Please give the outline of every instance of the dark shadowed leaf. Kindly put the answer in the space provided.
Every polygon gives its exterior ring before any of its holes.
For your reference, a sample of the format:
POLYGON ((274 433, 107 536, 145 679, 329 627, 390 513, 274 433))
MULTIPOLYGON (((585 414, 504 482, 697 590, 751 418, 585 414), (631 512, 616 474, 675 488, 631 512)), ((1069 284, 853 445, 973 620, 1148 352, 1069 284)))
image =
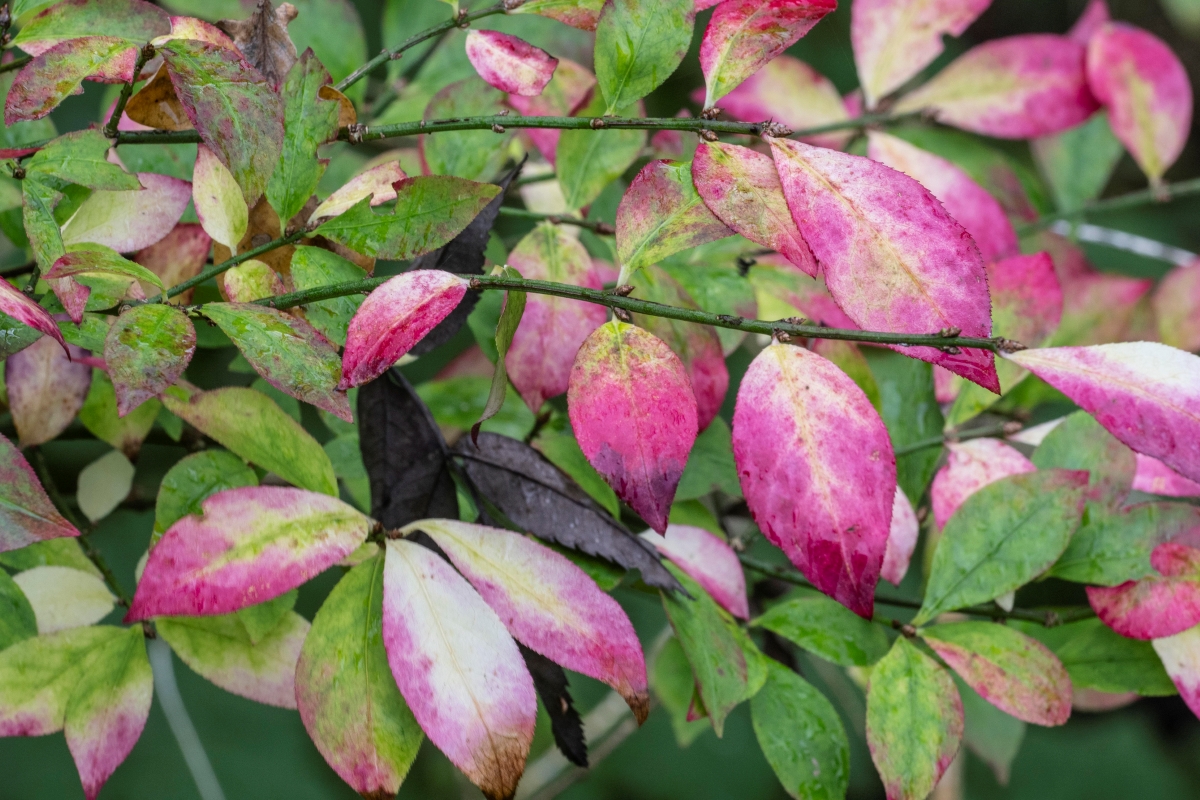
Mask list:
POLYGON ((532 676, 535 688, 551 720, 551 727, 555 742, 562 754, 572 763, 582 767, 588 767, 587 747, 581 718, 573 703, 566 674, 560 666, 544 656, 518 643, 527 668, 532 676))

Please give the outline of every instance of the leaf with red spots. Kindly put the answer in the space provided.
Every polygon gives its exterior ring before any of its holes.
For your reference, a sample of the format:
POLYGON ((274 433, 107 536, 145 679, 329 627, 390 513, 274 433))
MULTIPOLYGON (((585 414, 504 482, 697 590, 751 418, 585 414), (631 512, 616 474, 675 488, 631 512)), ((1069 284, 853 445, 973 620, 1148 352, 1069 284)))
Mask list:
POLYGON ((120 38, 96 36, 91 36, 61 42, 43 51, 23 67, 16 77, 5 101, 4 116, 5 124, 10 126, 20 121, 39 119, 47 115, 68 96, 82 91, 81 84, 84 78, 99 72, 130 48, 130 43, 120 38))
POLYGON ((615 320, 598 328, 580 347, 570 374, 568 393, 568 411, 574 433, 589 462, 622 499, 654 529, 662 533, 666 528, 669 509, 698 430, 696 401, 682 362, 662 340, 639 328, 615 320))
MULTIPOLYGON (((933 333, 955 326, 965 335, 987 337, 991 332, 991 311, 985 271, 979 252, 965 229, 948 214, 930 191, 912 179, 871 160, 772 137, 771 145, 789 208, 800 231, 823 270, 830 293, 847 315, 863 329, 916 333, 933 333)), ((904 354, 940 365, 993 391, 1000 390, 991 351, 967 349, 955 355, 926 347, 895 348, 904 354)))
POLYGON ((63 537, 76 537, 80 532, 60 514, 47 495, 25 457, 8 439, 0 436, 0 539, 0 552, 18 549, 33 543, 63 537))
POLYGON ((105 339, 104 356, 116 395, 119 416, 124 416, 152 397, 159 395, 182 375, 194 353, 196 336, 192 322, 178 309, 164 303, 136 306, 120 315, 109 329, 105 339))
POLYGON ((471 30, 466 37, 466 56, 478 74, 490 85, 507 93, 527 97, 539 96, 552 78, 558 64, 557 60, 544 51, 517 37, 491 30, 471 30))
MULTIPOLYGON (((127 40, 131 46, 143 44, 157 37, 170 34, 171 22, 168 13, 146 0, 65 0, 55 4, 22 23, 20 32, 12 43, 28 53, 36 55, 62 41, 89 36, 117 37, 127 40)), ((22 13, 18 6, 15 18, 22 13)), ((129 80, 127 76, 118 80, 129 80)))
POLYGON ((1150 555, 1151 566, 1160 574, 1110 587, 1091 586, 1087 588, 1089 602, 1101 620, 1122 636, 1137 639, 1157 639, 1175 635, 1200 623, 1200 551, 1184 544, 1167 542, 1157 546, 1150 555))
POLYGON ((733 448, 741 485, 750 510, 760 529, 816 587, 868 620, 872 615, 875 588, 885 555, 896 488, 896 466, 886 427, 862 390, 832 364, 809 350, 775 343, 756 356, 740 385, 733 421, 733 448))
POLYGON ((519 14, 526 13, 535 14, 553 19, 576 28, 589 31, 595 31, 599 18, 605 0, 527 0, 506 13, 519 14))

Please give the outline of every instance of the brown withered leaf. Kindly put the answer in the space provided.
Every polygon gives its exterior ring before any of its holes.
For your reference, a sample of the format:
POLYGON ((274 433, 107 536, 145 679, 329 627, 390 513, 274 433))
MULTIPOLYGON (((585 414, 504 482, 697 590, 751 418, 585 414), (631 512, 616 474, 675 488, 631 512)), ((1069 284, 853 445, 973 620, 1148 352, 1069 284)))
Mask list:
POLYGON ((145 86, 130 98, 124 113, 133 121, 158 130, 175 131, 190 130, 194 127, 189 119, 183 106, 177 96, 165 66, 162 66, 145 86))
MULTIPOLYGON (((237 247, 239 254, 281 237, 282 227, 277 214, 263 195, 250 211, 247 230, 237 247)), ((290 264, 295 248, 291 244, 266 252, 256 258, 265 263, 281 276, 285 286, 290 286, 290 264)), ((214 241, 213 246, 213 263, 219 264, 229 259, 233 255, 227 247, 214 241)), ((219 279, 218 284, 224 290, 219 279)))
POLYGON ((357 112, 351 100, 346 95, 329 85, 321 87, 318 93, 319 97, 326 100, 335 100, 339 103, 338 128, 344 128, 357 122, 357 112))
POLYGON ((257 69, 277 91, 281 86, 288 72, 298 59, 297 50, 287 31, 287 26, 299 13, 291 3, 283 3, 276 9, 269 0, 260 0, 257 8, 249 18, 242 20, 220 20, 216 26, 230 36, 247 61, 257 69))

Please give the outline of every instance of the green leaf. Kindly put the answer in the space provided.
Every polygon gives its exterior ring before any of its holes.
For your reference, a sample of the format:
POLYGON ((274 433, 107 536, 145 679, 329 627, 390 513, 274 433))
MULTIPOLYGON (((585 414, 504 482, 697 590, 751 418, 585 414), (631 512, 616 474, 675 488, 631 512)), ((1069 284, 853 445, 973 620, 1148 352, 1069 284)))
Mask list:
POLYGON ((955 675, 955 682, 963 705, 965 722, 964 743, 978 756, 991 767, 999 784, 1003 786, 1008 784, 1012 763, 1018 753, 1025 735, 1027 724, 1003 712, 984 699, 955 675))
POLYGON ((690 453, 675 496, 675 502, 709 496, 716 489, 735 498, 740 498, 742 494, 732 451, 731 434, 729 427, 723 418, 717 416, 697 438, 690 453))
MULTIPOLYGON (((477 131, 449 131, 425 136, 422 141, 422 151, 430 172, 437 175, 451 175, 470 180, 489 180, 495 177, 503 165, 506 151, 513 134, 477 131)), ((446 86, 434 96, 425 110, 424 120, 449 119, 477 116, 492 116, 504 113, 505 93, 490 86, 476 75, 446 86)))
POLYGON ((798 800, 832 800, 845 797, 849 785, 850 769, 849 744, 838 713, 823 695, 794 672, 773 660, 767 662, 767 679, 763 688, 750 702, 754 731, 764 755, 789 795, 798 800))
POLYGON ((84 315, 82 321, 77 325, 67 320, 58 320, 58 326, 64 338, 67 342, 96 353, 103 352, 105 340, 108 334, 113 317, 89 313, 84 315))
POLYGON ((282 221, 291 220, 303 207, 316 190, 327 163, 317 158, 318 146, 336 137, 338 129, 338 101, 321 98, 318 93, 322 87, 331 84, 330 75, 320 61, 310 52, 305 51, 289 71, 280 92, 284 102, 284 141, 279 163, 272 174, 266 188, 267 199, 282 221))
MULTIPOLYGON (((935 396, 931 365, 878 347, 861 350, 868 362, 878 388, 880 414, 888 429, 894 449, 899 450, 915 443, 942 436, 943 417, 935 396)), ((914 507, 918 505, 933 476, 942 448, 936 445, 896 457, 898 483, 914 507)))
MULTIPOLYGON (((362 268, 324 248, 305 246, 297 246, 291 260, 291 275, 296 290, 300 291, 365 279, 368 275, 362 268)), ((348 325, 365 297, 361 295, 349 295, 304 305, 306 319, 319 331, 338 346, 345 346, 348 325)))
POLYGON ((1134 692, 1144 696, 1165 696, 1177 694, 1177 689, 1166 672, 1151 643, 1122 637, 1096 618, 1064 626, 1061 633, 1069 636, 1063 644, 1053 648, 1067 670, 1075 688, 1089 688, 1111 693, 1134 692))
MULTIPOLYGON (((346 77, 368 60, 367 40, 356 5, 349 0, 295 0, 294 5, 299 13, 288 26, 287 30, 299 53, 310 47, 328 70, 334 83, 346 77)), ((362 103, 368 81, 362 80, 346 90, 346 94, 357 103, 362 103)), ((414 25, 407 36, 426 27, 414 25)), ((390 44, 401 41, 385 38, 384 42, 390 44)), ((205 0, 205 6, 212 0, 205 0)))
POLYGON ((89 277, 95 275, 109 276, 148 283, 157 287, 162 291, 164 287, 161 279, 153 272, 137 263, 124 258, 120 254, 108 247, 91 243, 68 246, 66 253, 54 262, 52 269, 46 274, 47 279, 56 279, 70 277, 89 277))
POLYGON ((463 231, 467 226, 500 191, 500 187, 447 176, 426 176, 407 179, 399 184, 399 192, 394 211, 389 214, 377 214, 370 208, 370 198, 365 198, 343 214, 323 223, 316 232, 365 255, 389 259, 409 259, 441 247, 463 231))
MULTIPOLYGON (((483 413, 490 393, 491 380, 482 377, 468 376, 420 384, 416 389, 418 395, 433 413, 435 421, 442 427, 468 431, 483 413)), ((483 424, 481 430, 500 434, 522 440, 534 426, 535 418, 515 391, 506 394, 504 403, 497 415, 483 424)))
POLYGON ((867 698, 867 739, 873 760, 890 798, 918 800, 929 795, 957 752, 963 733, 963 714, 961 702, 953 681, 946 671, 903 636, 895 641, 889 653, 872 669, 867 698))
POLYGON ((1087 122, 1058 134, 1033 140, 1032 151, 1060 211, 1075 211, 1100 196, 1125 150, 1112 132, 1107 114, 1102 111, 1093 115, 1087 122))
MULTIPOLYGON (((86 3, 63 3, 27 21, 11 44, 19 46, 23 43, 57 41, 92 36, 111 36, 125 39, 134 44, 143 44, 156 37, 170 33, 171 23, 167 13, 147 3, 132 3, 127 0, 93 0, 86 3)), ((14 19, 19 17, 43 3, 23 2, 14 7, 14 19)))
POLYGON ((615 518, 620 517, 619 502, 615 493, 586 459, 565 417, 556 415, 541 431, 533 444, 548 460, 574 480, 589 495, 615 518))
MULTIPOLYGON (((16 320, 0 311, 0 358, 6 358, 24 349, 32 344, 42 336, 41 332, 16 320)), ((64 335, 64 339, 73 344, 77 343, 64 335)), ((59 323, 61 331, 63 323, 59 323)))
POLYGON ((1136 470, 1136 457, 1131 449, 1119 441, 1085 411, 1077 411, 1066 418, 1046 436, 1032 456, 1033 463, 1041 470, 1056 468, 1090 471, 1088 498, 1114 508, 1122 502, 1130 490, 1136 470))
POLYGON ((61 191, 68 184, 76 184, 93 189, 114 190, 137 190, 142 188, 137 176, 129 173, 106 158, 112 142, 96 129, 87 129, 62 135, 30 157, 25 165, 27 179, 32 178, 47 186, 61 191))
POLYGON ((235 177, 249 206, 253 207, 263 192, 279 160, 284 138, 283 102, 264 78, 255 71, 245 69, 239 52, 198 41, 176 39, 167 42, 158 49, 166 62, 176 93, 192 118, 202 139, 235 177))
MULTIPOLYGON (((559 139, 556 151, 556 172, 567 206, 572 209, 581 209, 591 204, 606 186, 623 174, 639 157, 647 137, 645 131, 619 129, 615 130, 563 130, 559 139)), ((590 103, 578 112, 578 116, 597 116, 603 112, 604 102, 599 93, 595 93, 590 103)), ((636 107, 621 108, 621 115, 641 115, 636 107)))
POLYGON ((362 460, 359 433, 342 433, 323 445, 330 459, 338 478, 342 480, 349 495, 360 510, 369 511, 371 506, 370 481, 362 460))
POLYGON ((22 217, 25 232, 39 268, 44 271, 48 271, 58 258, 66 253, 59 226, 54 216, 54 207, 62 195, 56 190, 33 178, 27 177, 22 183, 23 202, 22 217))
POLYGON ((36 619, 32 607, 20 588, 6 572, 0 569, 0 651, 18 642, 37 635, 36 619))
POLYGON ((231 387, 196 393, 189 398, 176 386, 162 396, 167 409, 241 457, 271 471, 295 486, 337 497, 336 477, 328 457, 315 439, 268 397, 252 389, 231 387))
POLYGON ((663 83, 681 63, 691 44, 695 12, 693 0, 607 0, 596 29, 595 70, 599 87, 607 104, 605 114, 611 115, 641 99, 663 83))
POLYGON ((1156 574, 1150 563, 1151 552, 1158 544, 1200 527, 1200 508, 1183 502, 1152 502, 1110 511, 1096 504, 1089 504, 1084 523, 1072 538, 1070 544, 1047 575, 1061 579, 1103 586, 1115 586, 1129 580, 1136 580, 1156 574))
MULTIPOLYGON (((757 305, 753 286, 738 270, 736 253, 747 243, 739 237, 731 237, 722 241, 700 246, 671 258, 660 265, 687 293, 702 310, 712 313, 757 318, 757 305)), ((726 356, 738 347, 746 336, 745 332, 722 328, 716 330, 726 356)))
POLYGON ((152 303, 131 308, 121 314, 111 328, 104 326, 106 335, 101 348, 117 393, 117 410, 123 414, 130 414, 143 405, 151 403, 156 409, 159 404, 154 398, 177 380, 189 364, 194 352, 196 336, 193 322, 175 306, 163 303, 152 303))
POLYGON ((967 499, 946 525, 934 555, 923 605, 912 624, 920 626, 943 612, 984 602, 1019 588, 1046 570, 1062 554, 1080 521, 1083 502, 1083 473, 1054 470, 1011 476, 985 486, 967 499))
POLYGON ((94 436, 131 457, 136 456, 144 440, 151 430, 162 406, 158 399, 150 399, 142 403, 123 417, 118 416, 117 399, 113 385, 107 373, 94 368, 92 381, 83 406, 79 412, 79 420, 94 436))
POLYGON ((687 717, 696 689, 695 680, 686 654, 677 637, 671 636, 666 640, 650 667, 649 676, 650 687, 670 717, 676 740, 681 748, 686 748, 699 736, 711 727, 704 718, 689 721, 687 717))
MULTIPOLYGON (((527 296, 525 292, 507 291, 505 295, 505 303, 495 331, 495 343, 497 354, 493 375, 485 407, 479 419, 471 426, 472 436, 477 436, 482 424, 495 416, 501 409, 506 398, 508 381, 505 363, 513 338, 524 312, 527 296)), ((519 279, 521 274, 511 267, 504 266, 500 270, 500 274, 506 277, 519 279)))
POLYGON ((863 619, 832 599, 816 592, 777 604, 752 622, 752 626, 764 628, 827 660, 842 666, 869 666, 883 657, 889 650, 888 638, 882 626, 863 619))
POLYGON ((726 612, 692 579, 672 565, 667 563, 667 568, 680 582, 691 599, 678 592, 662 592, 663 602, 669 620, 691 665, 699 693, 717 735, 721 737, 726 716, 741 702, 753 696, 765 675, 765 669, 759 658, 747 658, 748 648, 753 651, 754 647, 732 616, 726 612))
POLYGON ((284 618, 293 610, 299 591, 294 589, 271 600, 238 610, 234 615, 243 626, 251 643, 256 645, 284 622, 284 618))
POLYGON ((352 569, 333 590, 317 614, 303 648, 296 672, 296 688, 301 716, 312 739, 332 767, 365 796, 393 796, 417 756, 423 734, 392 678, 382 638, 382 605, 383 559, 377 556, 352 569))
POLYGON ((236 456, 226 450, 211 449, 186 456, 170 468, 162 480, 156 502, 153 544, 162 534, 184 516, 202 514, 201 502, 213 494, 228 489, 257 485, 258 481, 254 471, 236 456))
POLYGON ((25 571, 38 566, 63 566, 90 573, 97 577, 102 577, 101 573, 83 551, 77 539, 73 538, 59 538, 31 544, 19 549, 0 553, 0 563, 17 572, 25 571))

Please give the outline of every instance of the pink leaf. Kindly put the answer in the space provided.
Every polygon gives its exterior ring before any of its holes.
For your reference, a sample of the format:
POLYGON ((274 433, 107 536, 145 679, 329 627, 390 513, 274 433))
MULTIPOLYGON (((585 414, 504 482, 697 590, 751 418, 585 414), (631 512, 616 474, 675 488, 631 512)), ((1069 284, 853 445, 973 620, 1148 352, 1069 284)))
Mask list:
POLYGON ((1087 590, 1089 602, 1101 620, 1119 634, 1129 638, 1147 640, 1173 636, 1200 623, 1200 550, 1180 544, 1168 542, 1156 546, 1151 555, 1151 564, 1161 575, 1123 583, 1113 587, 1089 586, 1087 590))
POLYGON ((698 431, 696 402, 686 371, 678 356, 660 339, 637 327, 614 320, 595 330, 578 350, 570 375, 567 400, 570 423, 585 457, 620 497, 656 531, 665 531, 671 503, 698 431))
POLYGON ((87 243, 103 245, 122 253, 140 250, 160 241, 172 231, 191 200, 191 186, 189 182, 164 175, 143 172, 136 174, 144 189, 127 191, 93 191, 62 229, 64 245, 87 243))
POLYGON ((988 264, 987 273, 993 304, 993 319, 996 333, 1034 347, 1046 340, 1059 326, 1063 312, 1063 289, 1055 271, 1053 262, 1048 253, 1042 252, 1030 255, 1018 255, 988 264))
POLYGON ((980 438, 958 443, 948 443, 949 457, 945 465, 939 470, 932 483, 931 498, 935 524, 938 530, 944 527, 956 510, 975 492, 993 482, 1009 476, 1034 472, 1036 468, 1032 462, 1013 447, 997 439, 980 438))
POLYGON ((1115 136, 1124 144, 1153 184, 1158 184, 1166 170, 1176 161, 1186 144, 1191 126, 1193 107, 1192 88, 1186 71, 1179 59, 1163 41, 1146 31, 1123 23, 1109 23, 1094 34, 1087 47, 1087 77, 1093 93, 1108 108, 1110 125, 1115 136))
POLYGON ((986 263, 1017 254, 1018 246, 1016 232, 999 202, 956 165, 934 154, 916 147, 901 139, 878 131, 870 131, 868 156, 915 179, 930 191, 945 207, 946 211, 970 233, 986 263))
POLYGON ((827 14, 836 9, 836 0, 727 0, 719 4, 711 17, 700 47, 699 58, 708 89, 704 107, 708 108, 801 38, 827 14))
POLYGON ((1070 38, 1087 46, 1092 37, 1111 19, 1106 0, 1090 0, 1085 9, 1066 35, 1070 38))
POLYGON ((518 649, 499 617, 452 567, 433 552, 408 540, 388 541, 383 592, 383 639, 393 677, 418 722, 434 744, 492 800, 512 797, 524 768, 536 722, 537 701, 531 678, 518 649))
POLYGON ((67 345, 66 350, 51 337, 41 337, 30 346, 6 358, 5 376, 9 406, 22 448, 32 446, 52 440, 65 430, 82 407, 91 384, 92 368, 78 361, 87 352, 73 345, 67 345))
POLYGON ((712 596, 715 601, 731 614, 742 619, 749 619, 749 608, 746 593, 745 578, 738 556, 727 543, 706 530, 694 526, 672 524, 667 527, 665 536, 651 531, 643 532, 640 537, 651 543, 664 556, 668 558, 712 596))
POLYGON ((1001 138, 1025 139, 1051 135, 1081 124, 1100 107, 1088 86, 1085 71, 1085 49, 1083 45, 1066 37, 1047 34, 1027 34, 988 41, 972 49, 953 62, 924 86, 901 99, 893 109, 898 113, 927 110, 943 123, 974 132, 1001 138))
MULTIPOLYGON (((797 130, 843 122, 850 117, 834 84, 803 61, 783 54, 749 77, 721 101, 721 110, 737 119, 750 122, 773 120, 797 130)), ((840 149, 853 134, 845 131, 835 131, 801 138, 806 143, 840 149)), ((696 102, 703 101, 703 90, 697 90, 696 102)))
POLYGON ((874 108, 878 101, 903 85, 943 52, 943 35, 958 36, 990 5, 991 0, 855 0, 851 7, 851 42, 868 109, 874 108))
MULTIPOLYGON (((573 61, 564 58, 559 60, 552 79, 538 96, 532 98, 510 93, 508 103, 524 116, 568 116, 574 114, 589 99, 596 84, 596 78, 589 70, 573 61)), ((531 129, 523 130, 523 135, 529 138, 543 156, 552 166, 555 162, 556 151, 561 131, 550 129, 531 129)))
POLYGON ((78 536, 80 532, 57 511, 25 457, 8 439, 0 435, 0 552, 18 549, 35 542, 64 537, 78 536))
POLYGON ((854 330, 859 328, 837 304, 829 293, 822 277, 813 282, 800 275, 791 263, 781 256, 768 254, 759 258, 750 275, 760 307, 768 307, 767 299, 778 300, 799 311, 806 318, 825 326, 854 330))
POLYGON ((1115 437, 1137 452, 1156 458, 1189 479, 1200 479, 1200 357, 1150 341, 1103 345, 1028 350, 1013 354, 1009 358, 1061 391, 1096 418, 1115 437))
POLYGON ((1162 343, 1191 352, 1200 350, 1200 258, 1186 265, 1177 267, 1166 274, 1155 289, 1152 301, 1158 324, 1158 330, 1162 343))
POLYGON ((872 616, 874 592, 885 555, 896 488, 895 460, 886 428, 862 390, 832 364, 811 351, 775 343, 756 356, 740 385, 733 421, 733 449, 742 488, 753 517, 768 539, 781 548, 812 584, 866 619, 872 616))
POLYGON ((890 527, 881 574, 882 578, 896 586, 901 583, 908 569, 919 535, 919 523, 914 510, 903 490, 897 487, 894 500, 890 527))
MULTIPOLYGON (((207 261, 211 246, 211 239, 198 223, 180 223, 175 226, 167 236, 155 243, 134 253, 130 258, 158 275, 168 289, 198 274, 207 261)), ((174 302, 189 303, 193 292, 189 290, 171 300, 174 302)))
POLYGON ((1179 691, 1181 697, 1194 714, 1200 717, 1200 628, 1193 627, 1171 636, 1153 640, 1152 644, 1166 671, 1179 691))
MULTIPOLYGON (((863 329, 915 333, 932 333, 955 326, 965 335, 987 337, 991 332, 991 310, 984 267, 978 250, 965 230, 953 219, 930 192, 914 180, 872 160, 771 137, 775 161, 792 216, 821 267, 831 295, 851 319, 863 329)), ((991 351, 966 349, 956 355, 925 347, 898 348, 900 352, 944 367, 997 393, 999 388, 991 351)))
POLYGON ((491 30, 472 29, 466 37, 466 55, 471 64, 483 80, 494 87, 508 93, 529 97, 540 95, 550 81, 558 64, 557 60, 544 51, 517 37, 491 30))
POLYGON ((54 320, 46 310, 6 280, 0 280, 0 311, 12 317, 16 320, 54 339, 65 349, 66 344, 58 327, 54 320))
POLYGON ((395 184, 404 180, 407 176, 398 161, 388 161, 360 173, 334 192, 314 210, 309 219, 310 224, 323 219, 338 216, 352 207, 364 198, 371 196, 370 206, 376 206, 396 199, 398 195, 395 184))
MULTIPOLYGON (((572 363, 580 347, 590 334, 606 321, 606 309, 595 304, 538 294, 528 294, 523 314, 506 357, 507 375, 535 415, 547 399, 567 392, 572 363)), ((524 238, 510 254, 508 263, 527 279, 546 280, 598 289, 603 288, 586 249, 559 226, 542 224, 524 238)))
POLYGON ((1134 490, 1162 496, 1179 497, 1200 497, 1200 484, 1183 477, 1157 459, 1136 453, 1136 471, 1132 485, 1134 490))
POLYGON ((343 378, 339 388, 344 389, 361 385, 379 376, 393 365, 431 330, 454 310, 465 294, 468 284, 466 280, 450 273, 433 270, 416 270, 396 275, 370 293, 349 323, 346 346, 343 356, 343 378))
POLYGON ((622 695, 641 724, 650 710, 644 656, 634 628, 620 605, 570 560, 531 539, 514 532, 450 520, 427 520, 410 524, 404 531, 423 530, 434 540, 500 618, 510 634, 526 646, 569 669, 605 683, 622 695))
POLYGON ((342 559, 364 542, 372 523, 367 517, 336 498, 293 488, 263 486, 227 490, 208 497, 202 504, 203 517, 187 516, 175 523, 152 549, 125 622, 131 622, 164 615, 206 616, 227 613, 281 596, 342 559))
POLYGON ((817 264, 791 216, 773 161, 770 157, 745 147, 720 142, 703 144, 696 150, 692 170, 695 188, 713 214, 729 228, 748 239, 778 252, 806 274, 815 277, 818 272, 817 264))

